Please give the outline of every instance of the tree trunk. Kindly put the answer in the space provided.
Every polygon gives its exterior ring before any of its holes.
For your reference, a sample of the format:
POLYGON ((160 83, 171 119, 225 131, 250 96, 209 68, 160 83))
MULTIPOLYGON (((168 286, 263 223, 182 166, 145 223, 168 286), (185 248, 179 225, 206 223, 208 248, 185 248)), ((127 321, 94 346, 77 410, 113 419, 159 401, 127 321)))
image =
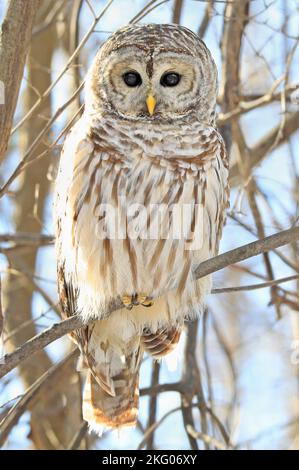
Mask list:
POLYGON ((0 118, 0 164, 4 157, 7 147, 11 130, 13 118, 19 93, 20 85, 22 80, 26 58, 30 44, 32 29, 36 13, 40 4, 40 0, 10 0, 8 6, 6 14, 0 30, 0 80, 1 90, 4 91, 4 104, 1 104, 2 98, 0 102, 1 109, 0 118))
MULTIPOLYGON (((78 375, 73 360, 64 372, 64 379, 47 387, 47 392, 41 395, 31 411, 31 430, 30 437, 36 449, 66 449, 82 423, 81 410, 81 389, 78 375)), ((20 185, 15 198, 15 207, 14 220, 16 232, 24 232, 37 233, 41 232, 45 202, 49 192, 49 182, 47 178, 47 173, 51 159, 47 158, 40 160, 22 173, 20 185)), ((12 350, 37 333, 34 322, 29 323, 32 318, 32 305, 34 288, 26 282, 26 278, 9 274, 5 284, 5 325, 9 332, 19 328, 9 341, 12 350), (26 322, 26 327, 18 328, 26 322)), ((53 53, 57 47, 55 27, 51 27, 46 29, 33 38, 28 63, 28 85, 25 92, 24 114, 31 108, 38 98, 37 94, 43 93, 51 83, 51 64, 53 53)), ((20 151, 21 155, 43 128, 45 124, 45 119, 51 116, 51 97, 44 100, 38 111, 23 127, 20 145, 20 151)), ((25 361, 19 368, 20 376, 26 388, 53 364, 45 351, 37 354, 33 360, 25 361)), ((10 267, 17 270, 35 273, 37 251, 33 246, 25 250, 16 252, 9 256, 10 267)), ((35 153, 36 156, 47 148, 45 144, 40 144, 35 153)), ((37 21, 41 21, 45 12, 40 10, 37 21)))

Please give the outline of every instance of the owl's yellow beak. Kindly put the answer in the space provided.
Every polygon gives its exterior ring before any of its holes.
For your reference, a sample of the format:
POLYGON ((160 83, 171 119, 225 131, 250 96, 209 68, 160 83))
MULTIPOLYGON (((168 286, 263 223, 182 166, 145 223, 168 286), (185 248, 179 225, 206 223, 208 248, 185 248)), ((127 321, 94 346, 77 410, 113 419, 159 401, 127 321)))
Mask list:
POLYGON ((147 97, 146 102, 149 113, 151 116, 155 113, 154 112, 156 105, 156 100, 154 96, 150 93, 147 97))

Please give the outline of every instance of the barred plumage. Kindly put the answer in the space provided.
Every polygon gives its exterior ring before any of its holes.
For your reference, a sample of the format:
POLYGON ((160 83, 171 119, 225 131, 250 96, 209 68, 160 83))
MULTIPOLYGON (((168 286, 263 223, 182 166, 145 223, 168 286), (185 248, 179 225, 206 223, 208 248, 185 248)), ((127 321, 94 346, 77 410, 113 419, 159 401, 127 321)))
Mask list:
POLYGON ((193 269, 201 262, 217 254, 228 200, 228 164, 223 140, 215 127, 215 109, 217 89, 216 69, 208 49, 196 35, 185 28, 174 25, 134 25, 123 29, 113 35, 100 50, 88 74, 85 111, 66 140, 61 158, 56 187, 55 216, 57 224, 57 248, 59 292, 64 315, 80 314, 87 320, 94 317, 97 322, 73 334, 89 370, 83 405, 83 415, 93 428, 132 425, 136 421, 138 401, 138 374, 144 349, 155 357, 164 356, 178 343, 184 320, 198 317, 211 286, 210 276, 194 282, 193 269), (103 318, 109 305, 119 297, 133 299, 132 304, 115 312, 108 318, 103 318), (165 90, 160 78, 171 69, 180 77, 178 86, 165 90), (123 73, 132 70, 142 78, 138 87, 128 89, 123 80, 123 73), (183 212, 182 235, 177 233, 180 222, 181 209, 188 206, 188 216, 183 212), (147 108, 146 97, 154 95, 155 112, 147 108), (154 297, 153 306, 146 297, 154 297), (114 233, 117 224, 118 234, 114 233))

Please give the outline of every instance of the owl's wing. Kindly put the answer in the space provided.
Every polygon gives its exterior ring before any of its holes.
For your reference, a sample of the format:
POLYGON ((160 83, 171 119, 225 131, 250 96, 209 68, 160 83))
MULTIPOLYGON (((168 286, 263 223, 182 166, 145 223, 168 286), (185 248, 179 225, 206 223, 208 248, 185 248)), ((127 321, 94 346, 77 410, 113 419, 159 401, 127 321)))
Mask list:
MULTIPOLYGON (((57 225, 56 232, 56 242, 57 276, 57 280, 58 294, 61 313, 63 320, 76 314, 77 310, 77 289, 76 284, 67 277, 65 271, 65 263, 61 233, 61 225, 64 221, 59 218, 55 220, 57 225)), ((83 352, 86 347, 89 334, 89 325, 79 330, 76 330, 69 333, 70 338, 77 344, 81 352, 82 357, 80 358, 81 368, 86 362, 83 352)))
MULTIPOLYGON (((59 301, 62 318, 65 319, 72 316, 76 314, 76 290, 71 282, 67 282, 65 277, 64 268, 64 263, 60 263, 59 259, 58 257, 57 270, 57 282, 59 301)), ((71 332, 70 336, 76 343, 77 341, 75 332, 71 332)))
MULTIPOLYGON (((75 159, 76 151, 83 138, 82 132, 79 131, 80 119, 67 136, 61 153, 60 162, 56 181, 54 199, 55 241, 57 268, 57 278, 59 302, 63 319, 65 319, 76 314, 77 308, 77 289, 74 276, 67 276, 66 264, 67 256, 66 244, 67 236, 67 211, 68 189, 70 186, 72 178, 73 163, 75 159)), ((80 346, 81 340, 81 336, 86 332, 79 333, 74 331, 70 333, 70 337, 80 346)))

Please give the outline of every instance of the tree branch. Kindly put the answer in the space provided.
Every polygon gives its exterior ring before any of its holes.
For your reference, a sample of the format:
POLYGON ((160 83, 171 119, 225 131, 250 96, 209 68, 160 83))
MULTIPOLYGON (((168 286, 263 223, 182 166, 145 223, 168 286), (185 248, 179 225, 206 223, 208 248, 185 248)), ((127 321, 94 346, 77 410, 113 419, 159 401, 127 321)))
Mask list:
POLYGON ((214 0, 208 0, 204 14, 202 20, 198 29, 198 34, 200 38, 203 38, 207 30, 212 16, 214 0))
POLYGON ((33 233, 27 232, 25 233, 19 232, 17 233, 8 233, 0 234, 0 243, 16 243, 24 245, 32 245, 36 246, 54 244, 54 236, 37 233, 33 233))
POLYGON ((214 294, 218 294, 236 292, 245 291, 249 291, 266 288, 299 279, 299 275, 297 274, 298 275, 289 276, 284 278, 276 279, 262 283, 249 285, 236 286, 232 287, 216 288, 212 289, 211 293, 214 294))
MULTIPOLYGON (((280 124, 273 129, 267 134, 252 148, 248 149, 250 157, 249 163, 251 169, 258 165, 268 153, 270 151, 273 149, 273 144, 275 143, 277 147, 286 142, 291 136, 295 132, 299 129, 299 110, 286 118, 284 128, 277 142, 276 141, 280 128, 280 124)), ((232 166, 230 173, 230 185, 234 186, 238 185, 240 181, 240 177, 238 167, 238 163, 232 166)))
POLYGON ((213 445, 216 449, 221 450, 228 450, 228 448, 221 442, 213 437, 201 432, 196 431, 193 426, 192 427, 189 423, 186 428, 188 433, 194 440, 198 439, 202 440, 205 444, 209 445, 213 445))
POLYGON ((183 5, 183 0, 176 0, 174 5, 173 10, 172 23, 179 24, 180 24, 181 20, 182 9, 183 5))

